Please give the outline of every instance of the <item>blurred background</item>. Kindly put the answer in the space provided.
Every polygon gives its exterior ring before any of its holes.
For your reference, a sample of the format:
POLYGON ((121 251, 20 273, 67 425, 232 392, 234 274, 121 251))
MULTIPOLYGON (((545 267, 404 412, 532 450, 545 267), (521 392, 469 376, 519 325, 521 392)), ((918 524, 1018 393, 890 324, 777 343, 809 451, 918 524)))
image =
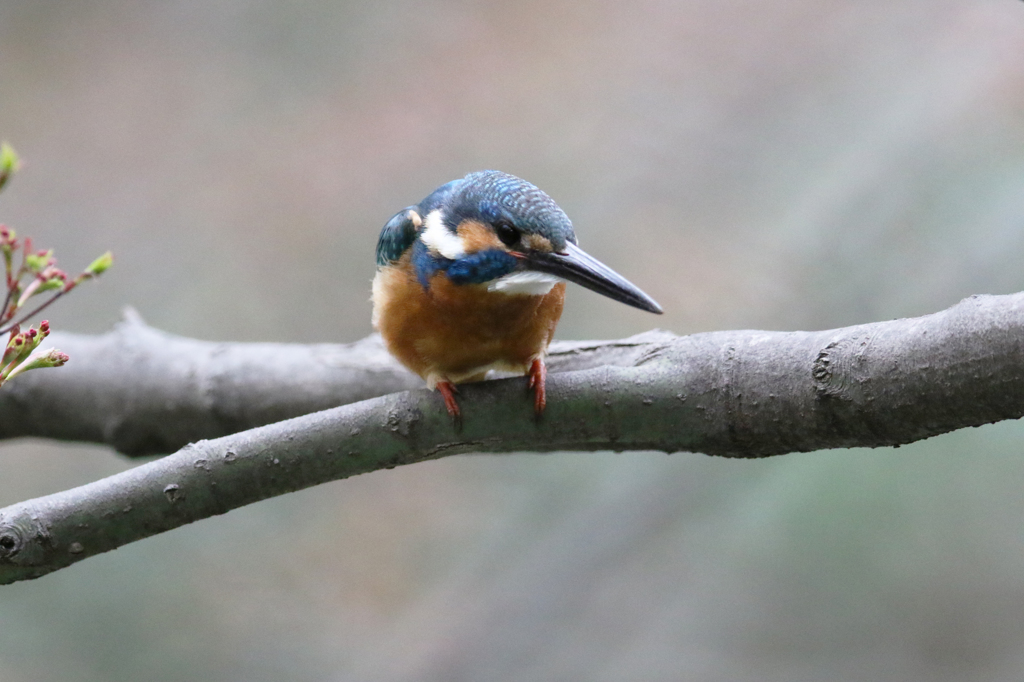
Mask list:
MULTIPOLYGON (((110 329, 127 304, 160 329, 204 339, 344 342, 370 333, 369 285, 378 230, 391 214, 468 171, 493 167, 522 176, 551 193, 575 222, 582 246, 648 291, 667 311, 659 319, 572 286, 559 338, 615 338, 659 326, 679 334, 731 328, 819 329, 935 312, 973 294, 1024 290, 1024 3, 1014 0, 569 1, 384 0, 376 2, 233 0, 97 1, 3 0, 0 4, 0 131, 26 162, 0 201, 0 220, 52 248, 70 272, 112 248, 117 266, 52 310, 54 328, 93 334, 110 329)), ((960 432, 896 450, 847 450, 746 461, 651 453, 463 456, 365 475, 259 504, 131 545, 43 579, 0 588, 0 680, 427 680, 1020 680, 1024 660, 1024 426, 1015 422, 960 432)), ((0 505, 93 481, 136 464, 100 447, 17 441, 0 446, 0 505)))

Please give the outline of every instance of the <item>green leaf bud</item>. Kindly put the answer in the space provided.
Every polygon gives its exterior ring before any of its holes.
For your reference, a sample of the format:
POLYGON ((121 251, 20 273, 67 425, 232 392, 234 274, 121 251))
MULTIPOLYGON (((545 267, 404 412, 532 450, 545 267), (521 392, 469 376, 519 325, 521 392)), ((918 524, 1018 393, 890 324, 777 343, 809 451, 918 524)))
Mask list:
POLYGON ((91 276, 98 276, 108 269, 113 263, 113 257, 112 252, 108 251, 96 259, 85 269, 85 273, 91 276))
POLYGON ((0 190, 10 178, 20 167, 20 161, 14 149, 6 142, 0 142, 0 190))
POLYGON ((32 272, 36 273, 40 272, 53 262, 53 249, 46 251, 41 251, 34 253, 26 253, 25 260, 26 264, 32 272))

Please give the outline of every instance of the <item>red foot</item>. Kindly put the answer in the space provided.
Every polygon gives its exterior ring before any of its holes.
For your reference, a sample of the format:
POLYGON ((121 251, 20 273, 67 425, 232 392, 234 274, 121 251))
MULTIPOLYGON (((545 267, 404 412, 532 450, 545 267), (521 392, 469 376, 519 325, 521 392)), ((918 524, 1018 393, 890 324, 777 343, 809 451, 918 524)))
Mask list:
POLYGON ((441 381, 436 384, 436 389, 440 392, 444 400, 445 406, 450 416, 456 419, 460 418, 460 410, 455 395, 458 391, 452 383, 447 381, 441 381))
POLYGON ((543 360, 539 358, 532 362, 529 372, 529 378, 528 387, 534 390, 534 409, 537 416, 542 414, 546 406, 546 393, 545 389, 546 375, 546 366, 543 360))

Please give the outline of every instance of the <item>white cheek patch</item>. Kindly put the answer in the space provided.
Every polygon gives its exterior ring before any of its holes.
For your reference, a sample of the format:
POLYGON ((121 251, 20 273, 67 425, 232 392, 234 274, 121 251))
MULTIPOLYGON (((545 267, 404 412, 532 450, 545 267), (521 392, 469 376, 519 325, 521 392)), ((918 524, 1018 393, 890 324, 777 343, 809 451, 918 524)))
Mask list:
POLYGON ((504 276, 493 281, 488 285, 488 290, 509 294, 540 295, 547 294, 560 279, 552 275, 536 272, 516 272, 504 276))
POLYGON ((466 254, 462 240, 458 235, 451 232, 443 223, 440 210, 435 210, 428 213, 424 222, 425 227, 421 235, 422 241, 432 250, 444 257, 453 260, 460 258, 466 254))

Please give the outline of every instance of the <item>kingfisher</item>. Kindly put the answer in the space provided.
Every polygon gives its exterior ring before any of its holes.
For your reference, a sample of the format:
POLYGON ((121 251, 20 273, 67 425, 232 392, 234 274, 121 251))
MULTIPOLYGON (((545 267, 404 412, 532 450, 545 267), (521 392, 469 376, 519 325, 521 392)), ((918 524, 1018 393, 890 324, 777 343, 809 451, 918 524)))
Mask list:
POLYGON ((548 195, 529 182, 502 172, 486 169, 442 185, 419 203, 397 212, 383 227, 376 248, 377 271, 372 285, 373 327, 380 332, 387 350, 440 394, 452 419, 460 419, 456 384, 483 380, 490 369, 528 375, 528 387, 534 391, 534 411, 539 416, 545 408, 546 353, 563 310, 566 282, 573 282, 615 300, 660 315, 663 309, 639 288, 579 248, 570 218, 548 195))

